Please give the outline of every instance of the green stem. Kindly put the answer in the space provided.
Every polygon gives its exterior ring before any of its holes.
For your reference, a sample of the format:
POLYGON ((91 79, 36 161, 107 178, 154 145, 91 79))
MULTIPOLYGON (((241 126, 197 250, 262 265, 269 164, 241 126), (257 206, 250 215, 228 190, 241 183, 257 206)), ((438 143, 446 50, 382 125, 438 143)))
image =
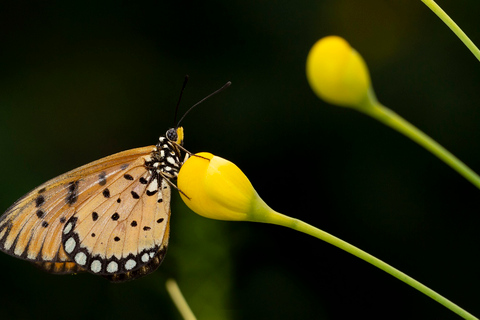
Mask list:
POLYGON ((455 170, 478 188, 480 189, 480 177, 472 170, 460 160, 447 150, 427 135, 411 124, 393 111, 377 102, 376 99, 371 99, 372 103, 367 106, 358 109, 403 134, 419 144, 435 155, 455 170))
POLYGON ((322 240, 339 248, 379 268, 428 296, 465 319, 479 319, 474 316, 439 294, 401 271, 389 265, 381 260, 358 248, 330 234, 297 219, 292 218, 276 212, 268 208, 268 212, 263 212, 262 217, 256 216, 261 219, 255 219, 256 222, 264 222, 284 226, 307 234, 322 240))
POLYGON ((467 47, 474 55, 480 62, 480 51, 475 45, 461 29, 445 12, 442 8, 437 5, 434 0, 421 0, 427 6, 447 25, 458 37, 467 47))

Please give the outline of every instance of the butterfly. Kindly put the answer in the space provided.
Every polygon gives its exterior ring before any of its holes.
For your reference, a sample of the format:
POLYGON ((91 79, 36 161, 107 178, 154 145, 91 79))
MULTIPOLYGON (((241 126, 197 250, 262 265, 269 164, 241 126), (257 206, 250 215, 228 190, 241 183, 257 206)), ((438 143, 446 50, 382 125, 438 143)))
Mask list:
POLYGON ((45 270, 54 273, 65 274, 86 271, 103 276, 115 282, 133 279, 150 273, 157 269, 164 257, 168 246, 170 215, 171 181, 175 179, 182 164, 180 147, 183 143, 183 127, 169 129, 164 136, 160 137, 156 145, 129 150, 106 157, 73 170, 44 183, 15 202, 0 218, 0 250, 8 254, 33 262, 45 270))
MULTIPOLYGON (((132 280, 150 273, 157 269, 165 256, 168 245, 170 226, 170 203, 172 187, 182 165, 191 154, 182 147, 184 137, 183 128, 178 126, 187 113, 200 103, 229 86, 229 81, 224 86, 206 97, 190 108, 182 117, 175 128, 170 128, 164 136, 160 136, 157 145, 138 148, 114 154, 85 165, 61 175, 37 187, 16 201, 0 218, 0 250, 8 254, 34 263, 46 271, 57 274, 68 274, 86 271, 106 278, 114 282, 132 280), (182 150, 186 153, 182 160, 182 150)), ((188 78, 186 76, 182 93, 188 78)))

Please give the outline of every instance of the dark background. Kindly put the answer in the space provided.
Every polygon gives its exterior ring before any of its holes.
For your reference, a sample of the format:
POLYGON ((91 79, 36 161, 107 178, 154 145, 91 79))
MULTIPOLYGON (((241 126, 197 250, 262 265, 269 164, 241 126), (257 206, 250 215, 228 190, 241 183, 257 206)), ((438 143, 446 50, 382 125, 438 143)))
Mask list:
MULTIPOLYGON (((153 144, 173 123, 174 108, 185 73, 190 75, 181 111, 230 80, 233 86, 196 109, 184 121, 187 148, 193 152, 208 151, 235 162, 249 177, 259 194, 272 208, 323 229, 388 262, 473 313, 480 316, 479 190, 428 152, 396 132, 358 112, 325 104, 312 93, 305 79, 305 58, 315 40, 334 33, 347 39, 366 59, 378 99, 434 138, 474 169, 480 172, 480 103, 480 64, 446 26, 420 1, 345 1, 230 1, 164 1, 150 2, 104 1, 21 1, 0 5, 0 88, 1 208, 7 209, 17 198, 50 178, 91 161, 122 150, 153 144)), ((209 220, 190 212, 176 193, 172 202, 170 249, 161 268, 150 276, 124 284, 112 284, 94 275, 60 276, 46 274, 26 262, 0 254, 1 319, 101 319, 181 319, 164 289, 166 279, 174 276, 196 315, 201 319, 458 319, 455 315, 437 303, 380 270, 315 238, 279 226, 209 220)), ((438 1, 474 42, 480 43, 478 23, 479 1, 438 1)))

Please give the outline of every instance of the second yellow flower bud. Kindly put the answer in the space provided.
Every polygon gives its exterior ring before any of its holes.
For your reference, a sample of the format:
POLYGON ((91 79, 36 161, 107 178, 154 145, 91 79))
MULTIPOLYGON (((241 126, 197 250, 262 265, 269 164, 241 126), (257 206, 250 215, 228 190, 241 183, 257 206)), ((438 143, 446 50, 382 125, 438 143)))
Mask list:
POLYGON ((306 69, 307 78, 310 85, 314 92, 322 99, 332 104, 347 107, 357 107, 362 106, 369 97, 371 83, 369 73, 366 65, 362 57, 343 38, 336 36, 329 36, 319 40, 314 44, 309 53, 307 58, 306 69))

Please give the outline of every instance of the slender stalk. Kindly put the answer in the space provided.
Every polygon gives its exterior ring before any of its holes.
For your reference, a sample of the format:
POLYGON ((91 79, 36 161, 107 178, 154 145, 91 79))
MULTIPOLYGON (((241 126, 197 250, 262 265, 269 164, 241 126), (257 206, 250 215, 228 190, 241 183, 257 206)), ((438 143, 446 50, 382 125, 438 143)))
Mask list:
POLYGON ((476 57, 480 62, 480 51, 464 32, 462 30, 445 12, 445 11, 432 0, 422 0, 423 3, 428 7, 448 26, 476 57))
POLYGON ((184 319, 187 320, 196 320, 196 318, 182 294, 180 289, 177 283, 174 279, 168 279, 166 282, 166 287, 169 294, 175 305, 184 319))
POLYGON ((262 221, 256 221, 275 224, 287 227, 304 233, 320 239, 341 249, 379 268, 428 296, 465 319, 478 319, 454 303, 439 294, 411 277, 381 260, 358 248, 328 233, 310 225, 300 220, 292 218, 276 212, 270 209, 271 211, 263 216, 262 221))
POLYGON ((403 134, 419 144, 435 155, 455 170, 478 188, 480 189, 480 177, 471 169, 455 156, 427 135, 417 128, 393 111, 377 102, 374 102, 368 107, 358 109, 403 134))

